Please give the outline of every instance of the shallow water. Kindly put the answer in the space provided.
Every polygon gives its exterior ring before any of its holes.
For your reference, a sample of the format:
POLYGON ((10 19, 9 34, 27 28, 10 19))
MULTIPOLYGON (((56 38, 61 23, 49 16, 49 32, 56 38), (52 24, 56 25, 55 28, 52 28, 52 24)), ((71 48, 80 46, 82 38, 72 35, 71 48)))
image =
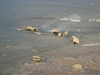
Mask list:
MULTIPOLYGON (((95 22, 96 19, 100 19, 100 1, 98 0, 53 0, 0 0, 0 45, 0 73, 1 75, 5 75, 12 74, 18 70, 16 69, 20 69, 20 65, 27 62, 28 63, 32 63, 32 56, 35 55, 41 55, 45 56, 45 53, 47 53, 46 57, 49 58, 49 54, 53 56, 57 56, 60 54, 59 50, 58 53, 54 53, 56 52, 55 50, 70 48, 70 47, 74 48, 73 43, 72 45, 72 40, 71 36, 73 35, 77 36, 80 40, 81 43, 77 46, 75 46, 81 50, 81 47, 85 45, 90 45, 95 46, 95 45, 92 44, 98 44, 96 46, 100 46, 100 22, 95 22), (41 32, 41 35, 38 35, 28 31, 17 31, 17 28, 20 28, 24 26, 30 26, 37 27, 39 28, 39 32, 41 32), (67 37, 58 37, 54 35, 51 33, 52 29, 57 29, 55 28, 59 29, 60 32, 68 31, 69 32, 69 36, 67 37), (77 20, 81 22, 74 22, 70 20, 77 20), (32 50, 36 50, 38 52, 32 52, 32 50), (52 51, 50 54, 49 51, 52 51)), ((77 57, 77 53, 81 53, 79 51, 75 51, 77 52, 76 55, 77 57)), ((63 50, 62 54, 63 56, 64 51, 63 50)), ((98 47, 96 48, 99 49, 98 47)))

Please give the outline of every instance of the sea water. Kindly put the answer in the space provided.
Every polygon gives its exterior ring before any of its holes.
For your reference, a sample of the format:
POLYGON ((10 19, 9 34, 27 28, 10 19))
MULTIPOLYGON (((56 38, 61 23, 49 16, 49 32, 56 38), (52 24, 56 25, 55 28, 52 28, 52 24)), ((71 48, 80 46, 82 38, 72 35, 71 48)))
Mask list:
POLYGON ((100 19, 100 0, 0 0, 0 75, 9 75, 14 72, 16 72, 20 65, 26 62, 32 62, 32 57, 33 55, 37 55, 37 51, 35 54, 31 51, 34 50, 38 51, 38 54, 42 52, 49 51, 54 49, 58 50, 57 49, 63 46, 64 47, 66 47, 73 46, 72 41, 71 42, 72 38, 71 36, 76 36, 80 39, 81 43, 79 46, 79 47, 84 45, 87 44, 92 44, 92 45, 97 43, 99 45, 98 43, 100 43, 100 23, 94 21, 100 19), (20 28, 25 26, 31 26, 39 28, 39 32, 41 32, 41 35, 38 35, 28 31, 17 31, 17 28, 20 28), (68 37, 60 37, 60 38, 52 34, 51 32, 53 29, 57 29, 61 32, 63 32, 68 31, 69 33, 68 37))

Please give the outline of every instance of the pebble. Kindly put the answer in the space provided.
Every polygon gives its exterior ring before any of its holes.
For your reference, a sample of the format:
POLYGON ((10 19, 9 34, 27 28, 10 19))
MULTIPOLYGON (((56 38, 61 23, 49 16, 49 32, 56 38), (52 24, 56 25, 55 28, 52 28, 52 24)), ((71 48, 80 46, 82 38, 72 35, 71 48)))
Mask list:
POLYGON ((62 33, 66 36, 68 36, 68 32, 66 32, 62 33))
POLYGON ((58 33, 58 36, 61 37, 62 35, 62 33, 58 33))

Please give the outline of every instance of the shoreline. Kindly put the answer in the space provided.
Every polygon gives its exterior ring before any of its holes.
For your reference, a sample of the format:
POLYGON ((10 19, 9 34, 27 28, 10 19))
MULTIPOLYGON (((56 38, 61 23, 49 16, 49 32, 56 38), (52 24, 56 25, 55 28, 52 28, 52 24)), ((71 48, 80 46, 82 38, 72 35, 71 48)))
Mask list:
POLYGON ((43 52, 39 54, 39 55, 43 56, 43 60, 40 62, 35 62, 27 63, 26 65, 24 64, 22 65, 20 70, 16 73, 19 73, 19 75, 78 75, 76 74, 81 75, 79 74, 84 75, 99 75, 100 73, 100 57, 99 52, 100 46, 86 47, 82 47, 80 48, 76 46, 75 47, 71 48, 73 47, 66 48, 70 51, 65 50, 67 49, 65 48, 60 48, 57 50, 47 51, 49 52, 43 52), (75 73, 77 72, 73 70, 73 65, 75 65, 76 64, 81 64, 83 69, 83 71, 81 72, 79 72, 75 73))

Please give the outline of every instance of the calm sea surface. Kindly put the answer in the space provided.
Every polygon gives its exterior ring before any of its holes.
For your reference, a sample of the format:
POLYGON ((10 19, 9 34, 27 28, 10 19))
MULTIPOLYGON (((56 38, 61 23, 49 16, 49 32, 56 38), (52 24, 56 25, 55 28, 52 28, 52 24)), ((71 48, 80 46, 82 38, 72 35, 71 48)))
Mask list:
POLYGON ((81 40, 81 44, 78 46, 80 47, 85 44, 96 44, 100 45, 100 22, 95 22, 95 20, 99 19, 100 21, 100 0, 0 0, 0 75, 9 75, 14 72, 11 70, 14 69, 16 71, 18 67, 22 64, 26 62, 32 62, 32 56, 38 54, 39 56, 39 53, 55 49, 62 47, 62 46, 65 47, 73 46, 72 42, 71 41, 71 36, 73 35, 77 36, 81 40), (25 26, 29 26, 38 27, 40 32, 43 34, 39 35, 38 35, 28 31, 17 31, 17 28, 20 28, 25 26), (67 37, 62 37, 60 38, 52 34, 51 31, 53 29, 59 29, 60 32, 68 31, 69 32, 69 36, 67 37), (36 50, 39 52, 34 53, 33 54, 32 50, 36 50), (82 22, 74 22, 71 20, 77 20, 82 22))

